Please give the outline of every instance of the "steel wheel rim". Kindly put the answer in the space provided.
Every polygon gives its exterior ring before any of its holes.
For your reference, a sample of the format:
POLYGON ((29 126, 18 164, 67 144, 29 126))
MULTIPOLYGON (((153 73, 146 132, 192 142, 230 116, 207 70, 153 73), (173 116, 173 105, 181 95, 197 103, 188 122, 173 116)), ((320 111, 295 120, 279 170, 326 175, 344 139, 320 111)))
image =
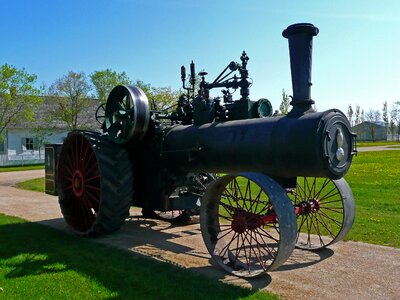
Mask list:
POLYGON ((246 181, 244 191, 238 182, 237 176, 229 175, 216 180, 207 191, 202 203, 200 220, 203 237, 207 247, 215 262, 227 272, 240 277, 256 277, 276 268, 283 264, 293 251, 296 234, 296 221, 291 203, 282 188, 271 179, 264 175, 258 178, 252 175, 256 173, 240 174, 246 181), (259 179, 265 180, 269 178, 267 184, 263 184, 259 179), (266 190, 266 186, 272 186, 271 191, 266 190), (259 187, 257 191, 253 190, 255 186, 259 187), (247 203, 241 199, 248 199, 247 203))
POLYGON ((58 180, 60 188, 60 204, 67 223, 77 231, 83 233, 88 231, 94 224, 99 210, 100 200, 100 173, 98 164, 94 150, 92 146, 86 138, 81 134, 74 133, 70 135, 65 142, 60 154, 60 159, 63 163, 59 164, 58 175, 58 180))
POLYGON ((134 140, 136 142, 143 138, 147 130, 150 120, 150 111, 147 97, 143 91, 139 88, 134 86, 124 86, 120 85, 115 87, 110 93, 105 108, 105 127, 111 139, 116 143, 121 144, 134 140))
POLYGON ((310 250, 317 250, 325 248, 343 239, 350 230, 354 221, 355 210, 354 199, 349 186, 343 178, 338 180, 332 180, 328 178, 315 178, 299 177, 296 184, 296 188, 288 192, 296 211, 298 231, 296 241, 296 247, 301 249, 310 250))

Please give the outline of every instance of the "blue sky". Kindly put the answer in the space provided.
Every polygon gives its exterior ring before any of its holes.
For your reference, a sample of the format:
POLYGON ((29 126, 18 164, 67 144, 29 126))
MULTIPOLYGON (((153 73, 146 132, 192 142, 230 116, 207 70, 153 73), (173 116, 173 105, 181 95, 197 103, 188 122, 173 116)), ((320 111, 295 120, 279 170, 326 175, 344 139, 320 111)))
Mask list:
POLYGON ((400 81, 400 1, 266 1, 240 1, 128 0, 44 1, 0 0, 1 17, 0 24, 2 41, 0 49, 0 64, 6 63, 21 67, 38 76, 38 83, 44 82, 50 84, 69 71, 82 71, 87 74, 107 68, 127 72, 130 78, 142 80, 156 86, 171 86, 174 90, 180 87, 180 66, 194 60, 198 71, 206 69, 210 81, 232 60, 238 60, 242 51, 246 50, 250 58, 248 67, 254 84, 251 90, 251 98, 255 100, 264 97, 270 99, 275 109, 280 105, 282 88, 291 94, 291 84, 287 41, 280 34, 288 25, 299 22, 311 22, 320 29, 319 35, 314 39, 312 96, 319 111, 335 107, 346 112, 348 104, 358 104, 366 111, 373 109, 381 110, 383 101, 387 100, 390 106, 395 101, 400 101, 399 89, 400 81))

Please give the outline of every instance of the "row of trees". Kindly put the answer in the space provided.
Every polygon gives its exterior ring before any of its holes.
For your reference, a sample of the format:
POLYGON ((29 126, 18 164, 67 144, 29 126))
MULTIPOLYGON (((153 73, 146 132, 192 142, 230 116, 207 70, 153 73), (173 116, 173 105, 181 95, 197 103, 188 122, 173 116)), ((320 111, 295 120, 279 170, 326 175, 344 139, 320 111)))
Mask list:
POLYGON ((352 126, 355 126, 364 122, 368 122, 366 127, 374 141, 375 135, 376 126, 373 124, 380 124, 380 123, 384 126, 386 134, 390 134, 392 138, 396 138, 397 141, 399 141, 400 135, 400 101, 394 102, 389 111, 387 101, 384 101, 382 105, 382 110, 371 109, 366 112, 357 104, 354 110, 351 104, 348 107, 347 116, 352 126))
POLYGON ((46 112, 46 119, 41 121, 42 125, 33 129, 38 140, 45 140, 51 133, 51 124, 54 120, 66 122, 68 130, 85 128, 87 124, 86 119, 79 116, 85 113, 93 101, 97 101, 99 105, 106 102, 108 95, 114 86, 121 84, 133 84, 142 88, 154 105, 159 109, 163 109, 179 96, 180 91, 174 91, 167 87, 154 87, 139 80, 132 81, 125 72, 117 72, 110 69, 95 71, 88 76, 84 73, 71 71, 56 80, 48 86, 44 84, 37 89, 37 75, 28 73, 25 69, 20 69, 11 65, 6 64, 0 67, 0 143, 4 141, 5 131, 11 125, 16 125, 21 122, 34 121, 34 112, 44 101, 42 96, 46 96, 53 103, 51 111, 46 112))
MULTIPOLYGON (((377 125, 383 124, 385 130, 385 134, 390 134, 393 139, 400 140, 400 101, 393 103, 389 110, 387 100, 382 105, 382 110, 375 110, 371 109, 366 112, 357 104, 354 109, 351 103, 348 107, 347 116, 352 127, 365 122, 365 129, 373 140, 375 140, 376 136, 377 125)), ((282 100, 278 110, 275 114, 285 115, 291 110, 290 102, 290 98, 283 88, 282 93, 282 100)), ((359 138, 363 139, 364 132, 359 138)), ((316 110, 315 106, 313 110, 316 110)))

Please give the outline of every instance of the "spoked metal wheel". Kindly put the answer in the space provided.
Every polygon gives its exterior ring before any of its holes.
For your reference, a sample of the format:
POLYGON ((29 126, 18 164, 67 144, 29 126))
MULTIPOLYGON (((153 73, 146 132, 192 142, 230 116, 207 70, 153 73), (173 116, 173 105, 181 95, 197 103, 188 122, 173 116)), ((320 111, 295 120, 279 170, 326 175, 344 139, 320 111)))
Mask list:
POLYGON ((293 207, 282 187, 269 177, 259 173, 245 173, 237 175, 227 175, 216 180, 210 184, 202 200, 200 221, 203 238, 208 250, 215 262, 227 272, 240 277, 254 277, 277 268, 285 262, 291 254, 294 248, 296 236, 296 219, 293 207))
POLYGON ((105 109, 105 126, 110 138, 117 143, 125 143, 129 141, 134 141, 135 142, 143 138, 147 130, 150 118, 150 114, 148 100, 144 92, 140 88, 133 86, 123 86, 121 85, 116 87, 110 92, 105 109))
POLYGON ((105 121, 105 108, 106 104, 104 103, 103 103, 96 109, 95 116, 96 121, 102 126, 105 121))
POLYGON ((58 171, 59 201, 61 210, 67 223, 78 233, 84 235, 99 235, 109 233, 119 228, 129 214, 129 208, 131 204, 133 191, 131 166, 125 149, 108 141, 107 137, 93 132, 74 132, 69 134, 62 147, 59 158, 58 171))
POLYGON ((326 178, 297 177, 296 189, 288 190, 289 197, 294 205, 297 218, 298 233, 297 234, 296 247, 308 250, 315 250, 322 249, 334 243, 343 239, 351 229, 354 220, 355 212, 355 202, 350 188, 345 179, 333 180, 326 178))

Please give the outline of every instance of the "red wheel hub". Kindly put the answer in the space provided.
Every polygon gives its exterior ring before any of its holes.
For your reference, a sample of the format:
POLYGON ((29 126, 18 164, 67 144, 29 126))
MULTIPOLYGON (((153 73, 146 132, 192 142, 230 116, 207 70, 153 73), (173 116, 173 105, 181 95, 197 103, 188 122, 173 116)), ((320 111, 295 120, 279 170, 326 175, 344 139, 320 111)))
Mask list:
POLYGON ((233 217, 231 225, 232 230, 240 234, 245 232, 247 229, 251 230, 255 230, 263 226, 268 223, 276 223, 277 221, 276 216, 274 212, 272 212, 266 215, 261 215, 253 213, 247 212, 236 213, 233 217))
POLYGON ((239 214, 235 216, 231 224, 231 226, 232 230, 240 234, 245 232, 247 226, 246 221, 246 219, 244 215, 239 214))
POLYGON ((80 197, 84 191, 84 178, 82 174, 79 170, 76 170, 73 175, 72 180, 72 186, 74 194, 78 197, 80 197))

